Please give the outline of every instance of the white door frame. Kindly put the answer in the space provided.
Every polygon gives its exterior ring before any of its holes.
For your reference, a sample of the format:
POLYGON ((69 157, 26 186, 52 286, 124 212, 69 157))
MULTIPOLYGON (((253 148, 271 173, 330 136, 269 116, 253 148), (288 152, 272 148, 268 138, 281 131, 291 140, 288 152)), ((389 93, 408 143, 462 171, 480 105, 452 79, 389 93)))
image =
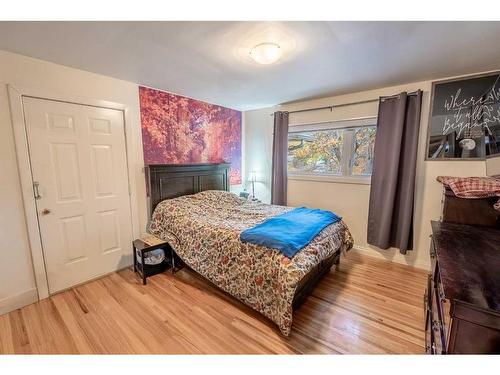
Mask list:
POLYGON ((44 259, 36 206, 33 189, 33 183, 26 128, 22 98, 29 97, 104 108, 119 110, 123 112, 126 146, 129 193, 133 236, 137 238, 140 234, 137 201, 137 191, 134 179, 133 143, 130 114, 128 106, 118 103, 95 99, 52 93, 41 90, 20 87, 7 84, 9 94, 12 122, 16 147, 17 161, 20 178, 26 222, 33 267, 39 300, 49 297, 48 281, 44 259))

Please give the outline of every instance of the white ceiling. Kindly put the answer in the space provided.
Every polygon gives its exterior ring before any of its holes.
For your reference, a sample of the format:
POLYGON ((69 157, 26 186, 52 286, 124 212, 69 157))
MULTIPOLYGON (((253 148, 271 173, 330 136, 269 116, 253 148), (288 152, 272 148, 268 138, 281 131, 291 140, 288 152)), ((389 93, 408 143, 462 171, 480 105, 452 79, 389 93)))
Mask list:
POLYGON ((121 79, 241 110, 253 109, 296 100, 357 91, 403 83, 496 69, 500 69, 500 22, 64 22, 0 22, 0 49, 6 50, 121 79), (272 66, 260 66, 249 60, 248 51, 254 45, 268 41, 279 42, 285 51, 283 59, 272 66))

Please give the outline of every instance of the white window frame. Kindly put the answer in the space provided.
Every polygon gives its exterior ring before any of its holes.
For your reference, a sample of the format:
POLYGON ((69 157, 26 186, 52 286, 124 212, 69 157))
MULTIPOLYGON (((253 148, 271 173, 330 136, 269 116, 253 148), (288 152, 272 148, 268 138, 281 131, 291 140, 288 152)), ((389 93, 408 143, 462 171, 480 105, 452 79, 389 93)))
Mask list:
POLYGON ((353 129, 366 126, 376 126, 377 120, 377 116, 370 116, 372 117, 354 118, 326 122, 295 125, 290 125, 288 133, 294 133, 308 131, 315 131, 340 129, 344 131, 344 135, 342 151, 341 170, 342 174, 338 175, 337 174, 306 172, 298 172, 288 171, 288 179, 295 180, 301 180, 323 182, 361 184, 370 184, 371 180, 371 175, 351 175, 352 171, 353 133, 353 129), (348 157, 343 156, 348 155, 348 157))

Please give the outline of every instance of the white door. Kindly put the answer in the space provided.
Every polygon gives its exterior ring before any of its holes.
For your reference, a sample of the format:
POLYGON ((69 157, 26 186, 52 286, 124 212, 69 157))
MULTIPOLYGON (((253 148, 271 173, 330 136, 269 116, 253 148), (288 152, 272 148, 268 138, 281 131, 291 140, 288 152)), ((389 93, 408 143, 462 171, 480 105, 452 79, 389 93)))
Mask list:
POLYGON ((50 293, 56 292, 126 266, 124 257, 132 239, 131 219, 123 112, 115 110, 34 98, 23 98, 26 125, 33 181, 35 194, 39 193, 36 202, 40 232, 50 293))

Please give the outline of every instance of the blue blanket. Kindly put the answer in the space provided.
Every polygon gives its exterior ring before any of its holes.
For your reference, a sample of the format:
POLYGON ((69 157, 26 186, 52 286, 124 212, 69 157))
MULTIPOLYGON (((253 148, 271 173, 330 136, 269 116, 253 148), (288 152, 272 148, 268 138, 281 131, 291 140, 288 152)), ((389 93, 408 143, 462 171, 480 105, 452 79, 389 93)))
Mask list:
POLYGON ((243 231, 240 236, 241 241, 272 248, 280 250, 287 257, 291 258, 300 250, 305 247, 327 226, 342 219, 332 212, 323 210, 301 207, 271 218, 253 227, 243 231))

